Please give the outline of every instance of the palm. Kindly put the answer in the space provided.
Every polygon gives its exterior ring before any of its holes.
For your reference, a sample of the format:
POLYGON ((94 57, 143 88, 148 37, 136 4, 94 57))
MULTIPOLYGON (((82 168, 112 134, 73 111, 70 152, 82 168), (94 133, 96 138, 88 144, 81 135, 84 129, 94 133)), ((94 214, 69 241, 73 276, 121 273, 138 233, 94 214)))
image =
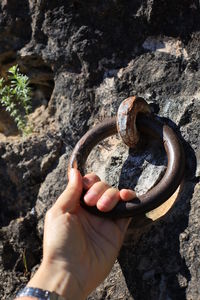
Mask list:
MULTIPOLYGON (((101 218, 92 215, 87 212, 82 208, 80 208, 77 214, 77 219, 78 223, 77 225, 79 233, 77 237, 79 239, 81 248, 85 249, 84 258, 81 262, 82 266, 84 264, 84 269, 89 269, 91 276, 89 284, 88 289, 92 290, 96 284, 97 280, 100 283, 110 271, 118 254, 120 248, 122 243, 125 231, 127 224, 128 220, 123 220, 113 221, 109 219, 101 218), (95 283, 93 287, 92 280, 95 275, 95 283)), ((81 278, 82 283, 86 279, 84 285, 88 284, 87 280, 87 276, 81 278)))

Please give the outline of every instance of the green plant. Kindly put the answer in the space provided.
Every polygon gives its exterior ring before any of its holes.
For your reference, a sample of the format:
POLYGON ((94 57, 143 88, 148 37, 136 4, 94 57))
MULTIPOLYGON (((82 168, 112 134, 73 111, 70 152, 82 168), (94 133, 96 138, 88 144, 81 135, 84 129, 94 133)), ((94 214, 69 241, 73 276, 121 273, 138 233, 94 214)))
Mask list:
POLYGON ((7 85, 4 78, 0 78, 0 103, 6 110, 14 120, 17 126, 18 130, 22 132, 23 135, 26 135, 32 132, 32 127, 28 121, 28 114, 32 111, 31 98, 31 89, 29 86, 29 79, 27 76, 20 73, 18 65, 15 65, 8 69, 8 83, 7 85))

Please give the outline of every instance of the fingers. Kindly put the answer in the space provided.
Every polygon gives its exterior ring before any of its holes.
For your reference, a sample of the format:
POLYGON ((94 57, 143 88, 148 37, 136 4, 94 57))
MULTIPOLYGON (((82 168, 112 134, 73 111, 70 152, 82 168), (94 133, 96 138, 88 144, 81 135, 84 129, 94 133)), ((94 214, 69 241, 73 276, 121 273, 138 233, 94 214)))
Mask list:
POLYGON ((120 191, 120 196, 121 200, 125 201, 129 201, 135 198, 136 198, 136 194, 135 191, 128 189, 123 189, 121 190, 120 191))
POLYGON ((54 205, 54 207, 60 208, 59 209, 63 212, 68 212, 72 213, 76 211, 76 210, 79 206, 79 202, 82 191, 82 186, 83 186, 82 182, 82 178, 80 172, 76 169, 71 169, 70 172, 69 177, 69 181, 67 187, 64 191, 59 197, 54 205))
MULTIPOLYGON (((67 187, 57 200, 53 207, 58 208, 63 212, 67 212, 74 213, 80 205, 80 195, 81 197, 83 187, 88 190, 84 197, 85 203, 90 206, 94 206, 96 205, 99 210, 103 212, 107 212, 113 209, 121 199, 123 201, 128 201, 136 197, 135 191, 124 189, 120 190, 116 189, 101 181, 99 177, 96 174, 92 173, 85 175, 82 179, 80 172, 76 169, 70 169, 69 180, 67 187)), ((119 226, 125 229, 128 225, 127 220, 119 220, 119 226)))
POLYGON ((118 190, 109 186, 109 185, 103 182, 99 181, 98 181, 91 187, 85 195, 84 198, 85 203, 90 206, 94 206, 96 205, 99 210, 105 212, 110 211, 117 204, 120 199, 120 195, 118 190))
POLYGON ((84 197, 84 200, 87 205, 92 206, 96 205, 97 203, 97 202, 103 194, 109 187, 108 184, 105 183, 100 181, 101 182, 96 182, 87 192, 84 197))
POLYGON ((97 208, 101 211, 105 212, 109 211, 113 209, 120 199, 120 197, 119 190, 115 188, 110 188, 106 190, 97 202, 97 208))
POLYGON ((85 176, 84 176, 83 180, 83 184, 85 188, 90 188, 89 189, 85 195, 84 198, 85 203, 89 206, 94 206, 96 205, 99 210, 103 212, 107 212, 113 209, 120 200, 124 201, 128 201, 136 197, 136 193, 134 191, 126 189, 123 189, 120 191, 116 189, 111 187, 107 184, 101 181, 100 180, 98 176, 93 173, 92 173, 85 176))
POLYGON ((83 177, 83 188, 87 190, 91 188, 95 183, 100 181, 100 179, 95 173, 91 173, 86 175, 83 177))

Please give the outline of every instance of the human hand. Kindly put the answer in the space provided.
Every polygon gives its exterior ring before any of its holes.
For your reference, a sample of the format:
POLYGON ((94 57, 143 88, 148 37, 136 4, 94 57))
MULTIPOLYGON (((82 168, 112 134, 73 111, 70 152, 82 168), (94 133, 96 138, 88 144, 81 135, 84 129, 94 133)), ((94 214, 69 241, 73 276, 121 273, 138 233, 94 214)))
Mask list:
POLYGON ((134 196, 134 192, 129 190, 118 190, 110 187, 104 183, 94 174, 87 175, 82 178, 78 170, 72 169, 70 173, 68 186, 58 199, 51 209, 46 214, 44 230, 43 253, 43 260, 39 269, 27 285, 29 286, 54 291, 61 295, 66 299, 85 299, 91 291, 95 289, 104 279, 110 271, 116 259, 129 223, 131 219, 122 219, 114 220, 98 217, 90 214, 80 206, 80 198, 83 188, 88 190, 83 200, 89 205, 97 205, 97 208, 102 211, 108 211, 112 209, 120 199, 129 200, 134 196))

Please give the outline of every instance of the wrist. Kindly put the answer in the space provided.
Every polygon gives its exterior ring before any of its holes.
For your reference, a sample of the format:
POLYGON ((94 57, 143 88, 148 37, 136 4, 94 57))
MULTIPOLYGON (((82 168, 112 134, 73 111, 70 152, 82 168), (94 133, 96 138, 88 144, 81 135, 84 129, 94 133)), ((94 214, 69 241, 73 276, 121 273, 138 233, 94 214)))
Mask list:
POLYGON ((74 276, 63 267, 58 264, 54 264, 46 263, 43 262, 37 271, 31 279, 27 285, 27 286, 32 287, 39 288, 45 290, 52 291, 50 292, 55 292, 66 300, 76 299, 80 300, 84 300, 84 296, 82 291, 78 283, 75 279, 74 276))

